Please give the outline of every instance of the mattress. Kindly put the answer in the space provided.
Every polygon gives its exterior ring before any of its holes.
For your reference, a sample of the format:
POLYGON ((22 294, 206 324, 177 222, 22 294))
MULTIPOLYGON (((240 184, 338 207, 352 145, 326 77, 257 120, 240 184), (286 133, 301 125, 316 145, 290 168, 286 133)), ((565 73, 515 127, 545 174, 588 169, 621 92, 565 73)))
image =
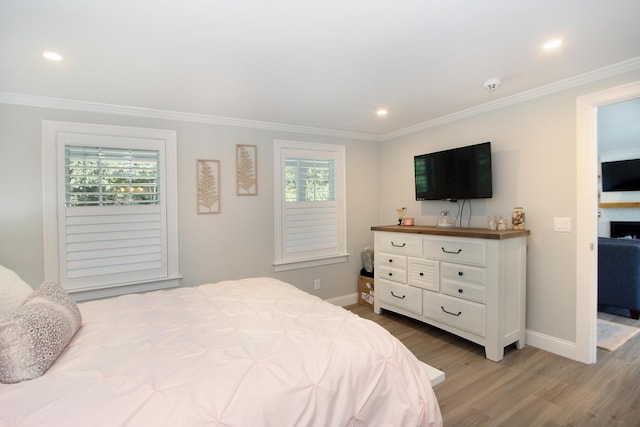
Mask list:
POLYGON ((42 377, 15 384, 0 384, 0 426, 10 426, 390 426, 437 426, 443 424, 438 403, 422 363, 401 343, 380 326, 278 280, 270 278, 253 278, 142 294, 134 294, 79 304, 84 324, 64 352, 42 377))

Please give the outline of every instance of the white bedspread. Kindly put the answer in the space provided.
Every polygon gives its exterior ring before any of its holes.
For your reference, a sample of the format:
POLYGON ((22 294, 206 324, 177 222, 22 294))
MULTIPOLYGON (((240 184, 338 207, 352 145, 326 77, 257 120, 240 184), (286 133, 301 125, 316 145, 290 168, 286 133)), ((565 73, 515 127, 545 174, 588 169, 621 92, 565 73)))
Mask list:
POLYGON ((440 411, 428 378, 420 363, 400 342, 379 326, 285 283, 269 278, 254 278, 151 293, 130 295, 79 304, 84 324, 67 349, 44 376, 27 382, 0 386, 0 426, 278 426, 429 426, 442 424, 440 411))

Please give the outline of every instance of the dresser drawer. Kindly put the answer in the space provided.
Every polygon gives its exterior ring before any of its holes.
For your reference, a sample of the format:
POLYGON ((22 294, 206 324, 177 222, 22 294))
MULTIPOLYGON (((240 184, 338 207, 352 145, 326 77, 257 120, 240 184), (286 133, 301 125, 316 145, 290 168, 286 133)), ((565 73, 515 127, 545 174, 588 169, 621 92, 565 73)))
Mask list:
POLYGON ((440 294, 429 292, 423 292, 423 316, 484 337, 486 337, 485 306, 480 304, 440 294))
POLYGON ((418 257, 422 256, 422 237, 417 235, 411 235, 403 233, 392 233, 380 232, 375 234, 376 238, 375 244, 377 250, 382 252, 398 254, 418 257))
POLYGON ((396 282, 403 283, 407 283, 407 272, 406 268, 402 269, 392 267, 382 264, 384 265, 378 265, 377 268, 376 276, 380 278, 390 280, 396 282))
POLYGON ((449 261, 464 264, 470 264, 478 266, 486 266, 486 244, 483 240, 477 239, 464 239, 452 237, 440 238, 441 237, 423 236, 423 252, 425 258, 432 258, 445 261, 449 261))
POLYGON ((397 283, 390 282, 385 280, 380 280, 378 284, 376 281, 376 289, 375 298, 379 298, 381 302, 394 306, 419 315, 422 314, 422 289, 397 283))
POLYGON ((407 270, 408 278, 408 284, 433 291, 438 292, 440 288, 440 263, 437 261, 414 258, 408 258, 408 266, 407 270))
POLYGON ((407 265, 407 257, 403 255, 399 255, 395 254, 381 252, 376 260, 377 264, 382 267, 386 266, 388 267, 400 269, 406 269, 407 265))
POLYGON ((448 295, 484 304, 486 303, 486 290, 485 286, 462 282, 456 281, 450 281, 443 279, 440 286, 441 292, 448 295))
POLYGON ((486 269, 482 268, 450 263, 442 262, 440 269, 442 278, 450 280, 461 281, 482 285, 486 285, 486 269))

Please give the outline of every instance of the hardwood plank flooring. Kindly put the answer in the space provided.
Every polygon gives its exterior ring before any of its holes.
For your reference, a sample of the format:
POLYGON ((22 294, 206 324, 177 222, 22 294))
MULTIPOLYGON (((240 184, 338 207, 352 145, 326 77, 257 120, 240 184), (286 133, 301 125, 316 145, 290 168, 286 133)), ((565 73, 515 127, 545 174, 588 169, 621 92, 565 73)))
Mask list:
MULTIPOLYGON (((640 333, 614 352, 597 349, 597 364, 586 365, 528 346, 518 351, 514 345, 505 348, 505 357, 499 364, 485 359, 483 347, 424 323, 387 311, 380 315, 374 314, 371 308, 360 305, 344 307, 364 318, 374 321, 388 330, 401 341, 421 360, 445 372, 447 380, 434 388, 443 415, 445 427, 468 426, 528 426, 557 427, 561 426, 610 427, 640 426, 640 333)), ((640 321, 599 312, 601 318, 640 327, 640 321)))

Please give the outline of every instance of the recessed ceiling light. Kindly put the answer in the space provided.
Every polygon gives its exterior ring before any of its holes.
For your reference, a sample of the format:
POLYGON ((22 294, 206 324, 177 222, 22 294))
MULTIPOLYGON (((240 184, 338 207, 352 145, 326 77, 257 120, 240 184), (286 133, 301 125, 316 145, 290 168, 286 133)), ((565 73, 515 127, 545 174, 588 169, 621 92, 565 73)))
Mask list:
POLYGON ((388 115, 388 110, 383 108, 376 110, 376 115, 380 117, 383 117, 388 115))
POLYGON ((63 59, 62 55, 59 54, 55 52, 49 51, 47 51, 43 53, 43 57, 52 61, 60 61, 63 59))
POLYGON ((558 48, 562 45, 562 40, 560 39, 553 39, 544 43, 543 48, 546 51, 554 50, 558 48))

